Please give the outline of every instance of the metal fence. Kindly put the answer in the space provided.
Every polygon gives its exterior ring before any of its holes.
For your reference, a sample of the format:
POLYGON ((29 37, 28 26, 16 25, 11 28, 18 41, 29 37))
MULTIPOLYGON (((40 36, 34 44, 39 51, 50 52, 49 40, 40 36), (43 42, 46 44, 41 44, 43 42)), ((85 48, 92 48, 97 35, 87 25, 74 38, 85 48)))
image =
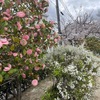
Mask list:
POLYGON ((25 79, 20 81, 17 76, 15 76, 11 78, 10 79, 5 81, 4 83, 0 85, 0 100, 21 100, 21 95, 23 91, 24 91, 31 86, 31 83, 32 79, 30 78, 25 79))

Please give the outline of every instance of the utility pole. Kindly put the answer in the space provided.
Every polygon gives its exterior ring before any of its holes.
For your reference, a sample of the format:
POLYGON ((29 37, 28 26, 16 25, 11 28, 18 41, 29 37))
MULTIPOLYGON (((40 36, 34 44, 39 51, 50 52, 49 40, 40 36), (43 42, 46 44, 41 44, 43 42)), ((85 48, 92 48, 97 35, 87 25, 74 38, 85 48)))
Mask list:
POLYGON ((62 34, 61 31, 60 18, 59 8, 59 4, 58 0, 56 0, 56 6, 57 18, 58 26, 58 30, 59 34, 62 34))

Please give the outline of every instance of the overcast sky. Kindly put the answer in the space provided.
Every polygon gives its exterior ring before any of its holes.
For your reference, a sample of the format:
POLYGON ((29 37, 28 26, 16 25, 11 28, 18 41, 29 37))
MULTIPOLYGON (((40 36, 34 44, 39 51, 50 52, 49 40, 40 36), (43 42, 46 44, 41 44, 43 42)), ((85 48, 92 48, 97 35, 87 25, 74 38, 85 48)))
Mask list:
MULTIPOLYGON (((61 18, 67 19, 68 17, 68 12, 66 8, 67 7, 71 14, 75 17, 78 13, 81 7, 82 9, 81 8, 82 11, 80 12, 85 12, 89 13, 93 11, 92 15, 96 18, 96 13, 97 15, 98 10, 100 10, 100 0, 58 0, 59 2, 60 8, 59 6, 61 12, 62 11, 64 14, 64 16, 61 15, 61 18)), ((50 4, 49 7, 48 16, 49 14, 49 19, 52 20, 56 20, 56 14, 55 1, 57 0, 49 0, 50 4)))

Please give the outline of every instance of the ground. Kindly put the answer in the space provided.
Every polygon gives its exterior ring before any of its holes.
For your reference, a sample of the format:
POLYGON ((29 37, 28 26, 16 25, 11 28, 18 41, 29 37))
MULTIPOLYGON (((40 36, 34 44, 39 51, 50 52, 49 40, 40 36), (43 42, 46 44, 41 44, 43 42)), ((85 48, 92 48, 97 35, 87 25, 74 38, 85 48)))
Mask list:
POLYGON ((100 69, 99 67, 97 75, 95 79, 96 85, 93 89, 92 96, 91 100, 100 100, 100 69))
POLYGON ((38 86, 36 87, 32 87, 28 89, 24 94, 23 92, 22 99, 23 100, 42 100, 40 99, 43 94, 44 96, 45 91, 49 89, 51 86, 52 88, 53 83, 50 78, 48 78, 40 82, 38 86))
MULTIPOLYGON (((29 88, 26 92, 24 92, 22 96, 22 100, 41 100, 41 96, 45 93, 45 91, 51 87, 52 87, 53 83, 51 79, 49 78, 46 79, 40 82, 38 86, 37 87, 33 87, 29 88)), ((98 70, 98 73, 95 79, 96 81, 96 85, 93 89, 92 96, 90 100, 100 100, 100 67, 98 70)))

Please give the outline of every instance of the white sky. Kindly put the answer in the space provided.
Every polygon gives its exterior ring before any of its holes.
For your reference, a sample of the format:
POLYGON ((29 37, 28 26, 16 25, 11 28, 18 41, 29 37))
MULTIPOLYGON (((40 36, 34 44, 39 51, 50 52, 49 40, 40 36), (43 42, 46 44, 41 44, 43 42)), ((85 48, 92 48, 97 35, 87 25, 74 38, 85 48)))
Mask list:
MULTIPOLYGON (((76 15, 78 12, 80 8, 81 7, 82 7, 82 11, 89 13, 92 11, 93 11, 93 14, 91 14, 95 17, 97 13, 98 10, 100 10, 100 0, 59 0, 59 3, 60 7, 59 5, 60 11, 62 11, 64 14, 64 16, 60 15, 64 18, 67 18, 68 16, 67 11, 63 6, 63 4, 66 8, 66 5, 72 15, 75 16, 76 16, 76 15), (64 3, 65 4, 62 3, 63 1, 64 3)), ((49 0, 50 4, 48 13, 50 21, 51 20, 56 20, 56 11, 55 4, 56 6, 55 1, 57 0, 49 0)))

